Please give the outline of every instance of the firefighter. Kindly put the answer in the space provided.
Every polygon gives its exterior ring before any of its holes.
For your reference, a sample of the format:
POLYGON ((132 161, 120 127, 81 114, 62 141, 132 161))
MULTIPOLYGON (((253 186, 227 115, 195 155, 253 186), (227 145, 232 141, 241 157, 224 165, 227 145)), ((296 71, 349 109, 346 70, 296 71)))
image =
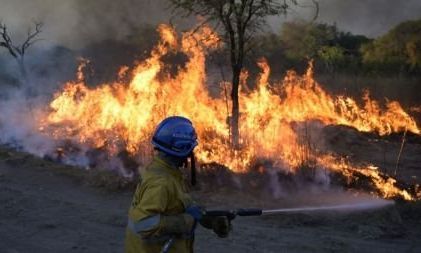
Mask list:
POLYGON ((230 230, 230 223, 226 217, 215 217, 211 218, 202 216, 203 210, 192 200, 187 191, 180 167, 185 163, 198 143, 196 133, 191 121, 183 117, 176 116, 165 119, 158 125, 152 139, 152 144, 157 152, 152 161, 141 174, 141 178, 134 195, 129 211, 128 223, 126 231, 125 248, 125 253, 145 253, 166 252, 189 253, 193 252, 194 230, 198 222, 203 226, 214 231, 219 237, 227 237, 230 230))

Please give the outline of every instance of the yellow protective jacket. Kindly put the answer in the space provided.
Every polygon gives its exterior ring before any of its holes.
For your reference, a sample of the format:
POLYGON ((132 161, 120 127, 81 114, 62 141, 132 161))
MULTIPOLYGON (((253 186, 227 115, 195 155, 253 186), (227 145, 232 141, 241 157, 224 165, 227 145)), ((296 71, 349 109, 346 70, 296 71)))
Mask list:
POLYGON ((166 242, 171 238, 175 238, 169 252, 186 253, 193 253, 193 239, 190 232, 191 225, 187 224, 185 218, 185 208, 192 204, 191 198, 187 193, 187 191, 182 174, 179 169, 155 155, 153 160, 145 169, 141 174, 141 181, 138 185, 133 198, 131 206, 129 210, 128 225, 126 230, 125 249, 125 253, 159 253, 166 242))

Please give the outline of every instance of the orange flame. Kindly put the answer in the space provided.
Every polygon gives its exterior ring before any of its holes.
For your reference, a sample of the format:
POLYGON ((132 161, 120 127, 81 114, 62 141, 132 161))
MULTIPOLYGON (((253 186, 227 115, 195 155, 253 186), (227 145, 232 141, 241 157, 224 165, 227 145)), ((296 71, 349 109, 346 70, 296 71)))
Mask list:
MULTIPOLYGON (((170 26, 162 25, 158 29, 162 40, 153 50, 150 57, 136 66, 129 74, 126 68, 121 69, 120 75, 131 75, 129 84, 121 81, 88 89, 80 69, 76 81, 67 83, 62 91, 56 94, 50 105, 51 112, 40 123, 43 130, 58 139, 66 138, 94 147, 106 148, 111 156, 123 148, 134 155, 149 150, 149 141, 154 127, 164 118, 171 115, 181 115, 192 119, 198 133, 200 143, 196 153, 199 160, 204 163, 215 162, 226 166, 236 172, 246 172, 253 160, 258 157, 269 158, 285 169, 294 172, 302 163, 303 157, 302 146, 291 123, 317 120, 324 124, 340 124, 350 126, 364 132, 377 132, 382 135, 407 129, 407 130, 420 135, 420 130, 415 122, 402 108, 398 102, 389 102, 385 110, 381 110, 378 102, 371 100, 368 93, 364 97, 364 106, 360 107, 355 100, 344 96, 335 97, 328 94, 313 78, 312 65, 303 77, 292 71, 288 72, 284 80, 277 83, 269 84, 270 67, 264 59, 257 62, 262 71, 254 91, 246 90, 245 83, 248 76, 247 72, 243 72, 241 80, 242 84, 240 129, 242 149, 233 151, 229 145, 230 132, 227 123, 227 102, 222 94, 218 97, 212 97, 208 92, 205 68, 206 50, 220 47, 220 40, 216 33, 206 26, 194 33, 184 33, 179 41, 174 30, 170 26), (160 59, 173 50, 180 51, 189 57, 185 67, 180 69, 175 77, 162 73, 164 64, 160 59), (58 124, 59 128, 51 127, 58 124)), ((352 178, 352 172, 356 171, 370 177, 381 195, 385 197, 400 196, 406 199, 414 199, 409 193, 398 188, 393 178, 383 179, 377 170, 370 166, 365 168, 353 166, 343 160, 329 155, 319 156, 312 154, 316 163, 333 171, 338 171, 352 178)))

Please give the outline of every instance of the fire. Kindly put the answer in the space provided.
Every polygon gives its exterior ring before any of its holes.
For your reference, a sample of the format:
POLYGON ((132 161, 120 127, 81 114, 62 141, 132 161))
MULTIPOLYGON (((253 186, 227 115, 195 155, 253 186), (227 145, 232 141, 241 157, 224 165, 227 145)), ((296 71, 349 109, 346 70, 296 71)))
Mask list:
POLYGON ((241 115, 240 122, 241 150, 232 150, 229 145, 230 133, 227 123, 231 106, 222 92, 219 97, 211 96, 208 92, 205 61, 207 52, 220 46, 219 36, 207 26, 194 33, 186 32, 179 39, 174 29, 162 24, 158 29, 162 41, 152 50, 150 57, 131 70, 123 66, 118 77, 126 76, 130 77, 131 82, 118 81, 93 88, 89 88, 85 83, 81 68, 77 80, 67 83, 62 91, 58 92, 50 104, 49 114, 39 122, 41 130, 59 140, 67 139, 88 147, 105 149, 110 156, 116 156, 118 152, 125 149, 130 153, 145 156, 150 153, 149 142, 154 127, 164 118, 171 115, 182 115, 191 119, 197 130, 200 143, 195 154, 202 163, 215 162, 226 166, 235 172, 246 172, 255 158, 267 158, 283 169, 293 172, 310 156, 319 165, 334 171, 338 171, 351 178, 354 170, 369 177, 381 195, 385 197, 401 196, 406 199, 414 199, 409 193, 396 187, 394 178, 383 179, 375 168, 359 168, 331 155, 305 154, 302 142, 294 126, 295 122, 318 121, 325 125, 331 124, 351 126, 361 131, 378 133, 384 135, 400 131, 407 130, 417 134, 421 132, 416 123, 402 108, 398 102, 390 101, 383 111, 378 103, 370 98, 368 92, 364 97, 364 105, 360 106, 351 98, 343 96, 334 97, 326 92, 313 78, 313 70, 311 65, 303 77, 290 70, 283 81, 269 84, 270 68, 267 62, 263 59, 258 62, 261 72, 255 89, 250 90, 245 86, 248 76, 247 72, 242 72, 240 104, 241 115), (174 77, 164 72, 163 56, 175 51, 183 53, 189 58, 184 68, 180 68, 174 77))
POLYGON ((373 184, 378 191, 381 196, 385 198, 391 198, 397 196, 399 196, 406 200, 414 200, 415 198, 419 198, 419 196, 412 196, 407 190, 403 189, 399 189, 396 185, 396 179, 381 174, 377 167, 372 165, 362 166, 354 166, 349 163, 343 159, 339 159, 334 157, 330 155, 320 156, 321 157, 316 158, 319 164, 324 166, 330 169, 330 170, 338 172, 346 176, 350 181, 354 180, 358 180, 358 178, 355 178, 355 174, 360 174, 369 178, 370 178, 373 184))

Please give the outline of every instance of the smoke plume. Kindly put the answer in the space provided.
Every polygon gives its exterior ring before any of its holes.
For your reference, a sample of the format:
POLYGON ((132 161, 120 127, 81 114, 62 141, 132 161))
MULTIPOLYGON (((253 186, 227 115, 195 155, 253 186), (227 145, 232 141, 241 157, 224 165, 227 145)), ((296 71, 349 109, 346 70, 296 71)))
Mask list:
POLYGON ((170 12, 164 0, 153 1, 149 0, 123 0, 119 1, 99 0, 92 1, 76 0, 57 1, 55 0, 34 0, 30 1, 20 0, 1 0, 0 19, 8 26, 10 31, 19 31, 22 33, 14 34, 16 38, 21 38, 26 34, 26 30, 33 21, 39 21, 45 23, 42 35, 46 42, 63 45, 72 49, 79 48, 87 44, 107 39, 121 39, 128 35, 132 30, 143 24, 153 24, 161 22, 168 22, 170 12))

